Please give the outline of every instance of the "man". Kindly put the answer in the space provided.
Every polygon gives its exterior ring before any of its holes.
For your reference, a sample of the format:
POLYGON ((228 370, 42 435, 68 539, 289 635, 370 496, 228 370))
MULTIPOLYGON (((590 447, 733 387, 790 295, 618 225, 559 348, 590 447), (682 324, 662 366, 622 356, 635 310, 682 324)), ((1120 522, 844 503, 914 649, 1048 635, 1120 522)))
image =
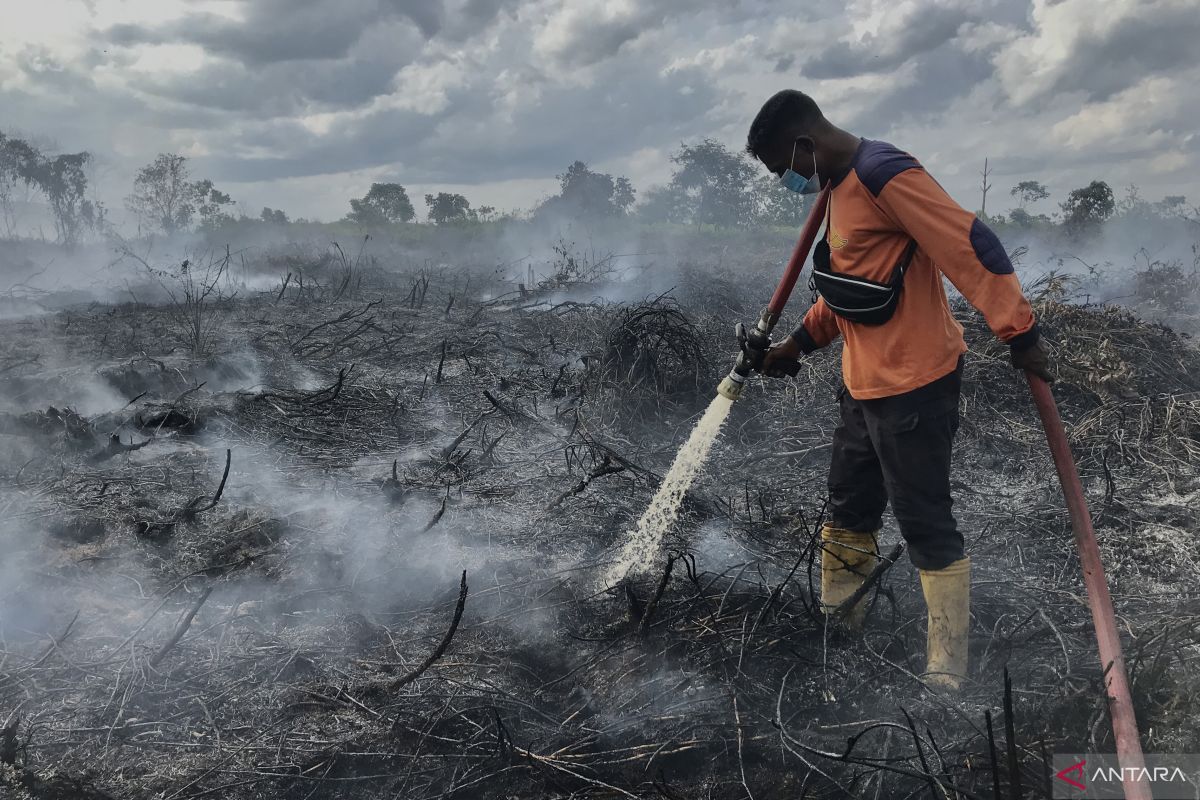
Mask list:
MULTIPOLYGON (((958 205, 912 156, 884 142, 862 139, 831 124, 809 96, 792 90, 776 93, 760 110, 749 131, 747 149, 792 190, 809 193, 831 186, 825 237, 814 249, 814 280, 820 296, 792 335, 772 347, 763 362, 764 374, 778 375, 782 364, 843 338, 843 387, 838 394, 842 422, 834 433, 829 485, 829 522, 822 528, 821 601, 828 613, 857 590, 879 559, 876 539, 889 498, 914 565, 918 568, 928 611, 926 683, 956 690, 966 676, 970 562, 951 510, 950 477, 952 439, 957 431, 964 342, 962 328, 952 317, 941 278, 944 274, 973 306, 981 311, 994 334, 1010 345, 1013 365, 1051 381, 1049 359, 1011 263, 996 235, 978 218, 958 205)), ((861 600, 844 619, 849 628, 860 628, 866 608, 861 600)))

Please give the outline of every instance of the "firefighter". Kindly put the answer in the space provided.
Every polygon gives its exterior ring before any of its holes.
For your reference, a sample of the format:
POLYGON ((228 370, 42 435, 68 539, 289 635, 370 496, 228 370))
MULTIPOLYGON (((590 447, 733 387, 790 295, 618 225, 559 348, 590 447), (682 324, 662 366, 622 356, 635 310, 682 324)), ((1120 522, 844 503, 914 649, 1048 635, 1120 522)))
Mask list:
MULTIPOLYGON (((779 376, 783 364, 843 338, 840 424, 834 432, 829 479, 829 520, 822 528, 821 603, 828 613, 855 592, 879 560, 877 538, 889 500, 920 580, 928 612, 926 683, 956 690, 967 675, 970 563, 952 511, 950 484, 952 442, 958 427, 963 355, 967 349, 961 325, 952 317, 942 279, 943 274, 984 317, 993 333, 1010 346, 1012 365, 1052 381, 1050 360, 1031 309, 1000 240, 980 218, 960 207, 912 156, 888 143, 861 138, 831 124, 810 96, 788 89, 768 99, 750 126, 747 149, 790 190, 805 194, 830 186, 824 237, 813 247, 813 284, 818 296, 796 331, 767 351, 763 374, 779 376)), ((862 600, 843 619, 848 628, 860 629, 866 609, 862 600)))

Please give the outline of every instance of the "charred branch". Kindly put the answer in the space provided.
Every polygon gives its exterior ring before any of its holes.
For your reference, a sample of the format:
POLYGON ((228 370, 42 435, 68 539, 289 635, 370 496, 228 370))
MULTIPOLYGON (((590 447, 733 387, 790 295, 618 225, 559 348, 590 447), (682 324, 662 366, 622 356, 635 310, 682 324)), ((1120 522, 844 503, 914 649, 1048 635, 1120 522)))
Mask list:
POLYGON ((669 583, 672 571, 676 558, 675 554, 669 554, 664 570, 653 595, 639 621, 639 631, 644 634, 651 626, 655 611, 664 594, 669 583))
POLYGON ((184 637, 198 612, 212 592, 214 587, 210 585, 203 590, 201 594, 183 618, 172 635, 149 661, 150 666, 155 667, 161 662, 175 645, 184 637))
POLYGON ((857 603, 865 597, 879 581, 882 577, 899 559, 905 548, 903 543, 897 543, 888 555, 879 560, 863 582, 851 595, 831 612, 831 616, 837 619, 843 619, 857 603))
POLYGON ((574 486, 561 494, 548 506, 548 510, 558 507, 568 498, 580 494, 594 481, 605 476, 624 472, 626 468, 623 464, 614 464, 611 455, 605 454, 601 462, 574 486))
POLYGON ((439 644, 426 660, 414 670, 390 683, 388 687, 388 692, 395 692, 414 681, 442 657, 454 638, 463 614, 468 593, 467 574, 465 570, 461 574, 459 593, 450 626, 439 644))
POLYGON ((199 513, 205 512, 215 507, 219 502, 224 490, 229 475, 231 464, 231 449, 227 449, 225 465, 222 476, 216 491, 212 496, 201 495, 189 502, 182 511, 183 517, 191 517, 199 513), (207 499, 207 505, 199 505, 207 499))
POLYGON ((100 450, 89 457, 88 461, 92 464, 99 464, 119 454, 131 452, 138 450, 146 446, 152 442, 153 438, 147 439, 145 442, 125 444, 121 442, 119 435, 113 434, 109 439, 104 449, 100 450))

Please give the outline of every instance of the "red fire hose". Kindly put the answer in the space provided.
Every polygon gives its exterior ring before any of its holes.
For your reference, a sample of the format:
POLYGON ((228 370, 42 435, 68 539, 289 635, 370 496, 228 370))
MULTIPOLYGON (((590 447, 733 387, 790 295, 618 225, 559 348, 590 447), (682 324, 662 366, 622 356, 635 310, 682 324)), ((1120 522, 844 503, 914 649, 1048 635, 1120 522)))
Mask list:
POLYGON ((1144 760, 1116 622, 1099 549, 1082 487, 1055 400, 1047 383, 1031 373, 1026 373, 1035 404, 1042 419, 1051 452, 1069 510, 1097 640, 1101 664, 1105 671, 1108 705, 1127 800, 1151 800, 1151 794, 1143 772, 1144 760))
POLYGON ((802 228, 798 242, 785 268, 784 273, 766 309, 777 317, 781 314, 795 286, 824 218, 831 186, 827 184, 818 194, 802 228))
MULTIPOLYGON (((741 323, 737 326, 738 335, 742 348, 733 368, 717 387, 717 393, 733 402, 739 398, 746 380, 754 369, 758 369, 762 358, 771 343, 770 336, 796 284, 825 215, 831 188, 827 185, 816 197, 803 226, 797 243, 768 305, 764 309, 753 331, 747 335, 741 323)), ((794 369, 799 370, 798 363, 792 362, 794 369)), ((795 371, 786 373, 794 375, 795 371)))

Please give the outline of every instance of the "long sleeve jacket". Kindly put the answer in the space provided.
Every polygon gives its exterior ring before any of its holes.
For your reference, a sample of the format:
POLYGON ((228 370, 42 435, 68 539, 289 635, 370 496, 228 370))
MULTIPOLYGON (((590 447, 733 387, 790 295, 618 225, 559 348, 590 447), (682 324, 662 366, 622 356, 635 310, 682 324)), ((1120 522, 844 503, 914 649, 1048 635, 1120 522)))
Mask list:
POLYGON ((873 399, 909 392, 951 372, 966 348, 961 325, 952 317, 942 279, 943 274, 982 315, 998 338, 1017 347, 1034 342, 1038 335, 1036 322, 1006 252, 994 232, 970 212, 958 205, 912 156, 887 143, 863 139, 847 173, 833 177, 827 228, 833 271, 885 283, 911 239, 918 244, 904 278, 904 286, 893 318, 881 325, 858 324, 839 317, 820 299, 809 309, 795 335, 805 353, 827 345, 839 335, 843 337, 843 379, 852 398, 873 399))

